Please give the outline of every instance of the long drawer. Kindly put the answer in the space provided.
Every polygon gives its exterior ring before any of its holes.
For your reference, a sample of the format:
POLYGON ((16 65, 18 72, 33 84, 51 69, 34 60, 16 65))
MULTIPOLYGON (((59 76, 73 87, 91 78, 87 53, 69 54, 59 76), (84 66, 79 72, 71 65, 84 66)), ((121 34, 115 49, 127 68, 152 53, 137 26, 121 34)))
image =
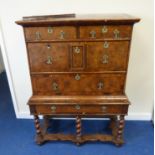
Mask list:
POLYGON ((116 105, 118 104, 108 105, 109 104, 105 105, 81 105, 77 103, 74 104, 76 105, 66 105, 52 104, 53 103, 46 105, 39 105, 35 106, 35 110, 37 114, 46 114, 50 115, 61 114, 61 115, 66 114, 74 115, 75 114, 88 115, 86 114, 94 115, 92 114, 98 115, 96 114, 106 115, 123 114, 127 114, 128 106, 129 105, 116 105))
POLYGON ((118 95, 123 94, 125 79, 125 75, 123 74, 103 74, 97 73, 99 74, 77 73, 64 74, 60 74, 40 75, 32 75, 33 90, 35 95, 110 95, 118 95))
POLYGON ((86 71, 122 71, 127 69, 127 65, 129 46, 129 42, 127 41, 105 41, 103 42, 93 42, 81 43, 77 42, 73 43, 29 43, 28 46, 29 57, 31 70, 33 72, 51 72, 55 71, 59 72, 64 71, 77 71, 81 70, 86 71))

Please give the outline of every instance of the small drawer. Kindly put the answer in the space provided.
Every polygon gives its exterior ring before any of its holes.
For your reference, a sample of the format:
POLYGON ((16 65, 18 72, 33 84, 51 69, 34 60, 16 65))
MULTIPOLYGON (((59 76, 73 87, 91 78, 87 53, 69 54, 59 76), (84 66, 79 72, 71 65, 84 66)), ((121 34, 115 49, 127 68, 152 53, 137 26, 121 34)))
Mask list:
POLYGON ((61 27, 61 26, 59 27, 26 27, 25 30, 25 35, 26 41, 33 41, 50 40, 61 40, 76 39, 76 28, 72 26, 65 26, 61 27))
POLYGON ((130 39, 132 30, 132 26, 124 25, 114 26, 116 25, 108 25, 104 26, 105 25, 101 26, 81 26, 80 29, 80 38, 83 39, 117 39, 115 40, 120 39, 130 39))
POLYGON ((53 104, 49 105, 38 105, 36 106, 36 110, 37 114, 50 114, 48 115, 55 114, 79 114, 84 115, 88 114, 92 115, 99 114, 104 115, 121 114, 127 114, 128 106, 129 105, 90 105, 92 104, 84 105, 77 104, 73 105, 60 105, 53 104))

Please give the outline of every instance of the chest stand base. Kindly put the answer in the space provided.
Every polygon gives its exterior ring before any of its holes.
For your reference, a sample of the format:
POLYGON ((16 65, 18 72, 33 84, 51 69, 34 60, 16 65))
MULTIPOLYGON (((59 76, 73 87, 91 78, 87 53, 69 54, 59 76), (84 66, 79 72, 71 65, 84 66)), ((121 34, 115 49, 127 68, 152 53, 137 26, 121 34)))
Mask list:
POLYGON ((112 116, 110 118, 110 123, 108 127, 110 130, 111 128, 112 133, 111 135, 109 134, 96 134, 82 135, 81 127, 82 129, 81 117, 77 115, 76 118, 76 133, 75 135, 71 134, 54 134, 48 133, 46 132, 50 125, 49 122, 50 116, 44 115, 43 118, 43 123, 41 126, 38 115, 34 115, 34 120, 36 132, 36 136, 35 140, 38 145, 40 145, 48 141, 58 141, 56 140, 63 141, 71 141, 79 145, 85 142, 90 141, 96 141, 107 142, 111 142, 117 146, 121 146, 124 142, 123 137, 124 125, 125 121, 124 119, 124 115, 120 115, 112 116))

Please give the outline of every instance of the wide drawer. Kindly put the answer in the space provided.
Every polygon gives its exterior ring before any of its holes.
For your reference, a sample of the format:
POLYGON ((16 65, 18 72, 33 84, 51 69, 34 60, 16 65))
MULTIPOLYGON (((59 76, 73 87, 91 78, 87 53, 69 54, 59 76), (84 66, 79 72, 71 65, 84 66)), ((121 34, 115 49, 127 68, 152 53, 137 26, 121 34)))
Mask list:
POLYGON ((129 50, 129 42, 127 41, 106 41, 104 42, 91 42, 87 43, 86 50, 87 48, 87 65, 86 65, 88 70, 101 71, 123 71, 127 69, 128 56, 129 50))
POLYGON ((85 39, 104 39, 102 38, 107 39, 130 39, 131 37, 132 30, 132 26, 128 25, 108 25, 104 26, 105 25, 101 26, 80 26, 80 38, 85 39))
POLYGON ((63 40, 72 39, 76 39, 76 27, 72 26, 60 26, 56 27, 26 27, 25 30, 25 35, 26 41, 33 41, 50 40, 63 40))
POLYGON ((39 95, 104 95, 115 94, 113 95, 123 94, 125 79, 125 74, 97 74, 75 73, 58 74, 42 75, 32 75, 33 90, 34 94, 39 95))
POLYGON ((128 106, 129 105, 119 105, 115 104, 111 105, 92 105, 90 104, 86 105, 82 105, 75 103, 75 105, 61 105, 57 104, 43 105, 39 105, 35 106, 35 110, 37 114, 46 114, 50 115, 55 114, 68 114, 72 115, 76 114, 87 115, 87 114, 94 115, 92 114, 97 115, 97 114, 106 115, 123 114, 127 114, 128 106))

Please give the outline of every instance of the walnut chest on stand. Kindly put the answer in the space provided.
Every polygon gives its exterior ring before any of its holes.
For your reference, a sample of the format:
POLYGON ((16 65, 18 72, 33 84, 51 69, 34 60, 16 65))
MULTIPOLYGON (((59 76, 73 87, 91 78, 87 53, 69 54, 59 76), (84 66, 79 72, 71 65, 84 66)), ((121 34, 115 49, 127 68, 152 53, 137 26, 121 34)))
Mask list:
POLYGON ((118 146, 123 144, 124 117, 128 112, 129 101, 125 93, 125 87, 129 56, 129 52, 131 41, 132 31, 134 23, 138 22, 140 19, 125 14, 93 15, 85 15, 66 14, 62 15, 36 16, 25 17, 20 21, 16 21, 16 23, 23 26, 28 57, 30 73, 33 91, 33 95, 28 102, 31 114, 34 115, 34 119, 36 131, 36 140, 37 144, 41 144, 46 141, 51 140, 69 140, 75 142, 76 144, 80 144, 86 141, 92 141, 96 140, 112 142, 118 146), (97 117, 102 118, 106 117, 110 118, 110 129, 112 130, 112 134, 82 134, 82 124, 81 119, 86 117, 97 117), (49 120, 53 117, 73 117, 76 121, 76 133, 68 135, 64 134, 56 134, 48 133, 47 130, 49 127, 49 120), (37 115, 43 115, 43 120, 41 124, 37 115))

